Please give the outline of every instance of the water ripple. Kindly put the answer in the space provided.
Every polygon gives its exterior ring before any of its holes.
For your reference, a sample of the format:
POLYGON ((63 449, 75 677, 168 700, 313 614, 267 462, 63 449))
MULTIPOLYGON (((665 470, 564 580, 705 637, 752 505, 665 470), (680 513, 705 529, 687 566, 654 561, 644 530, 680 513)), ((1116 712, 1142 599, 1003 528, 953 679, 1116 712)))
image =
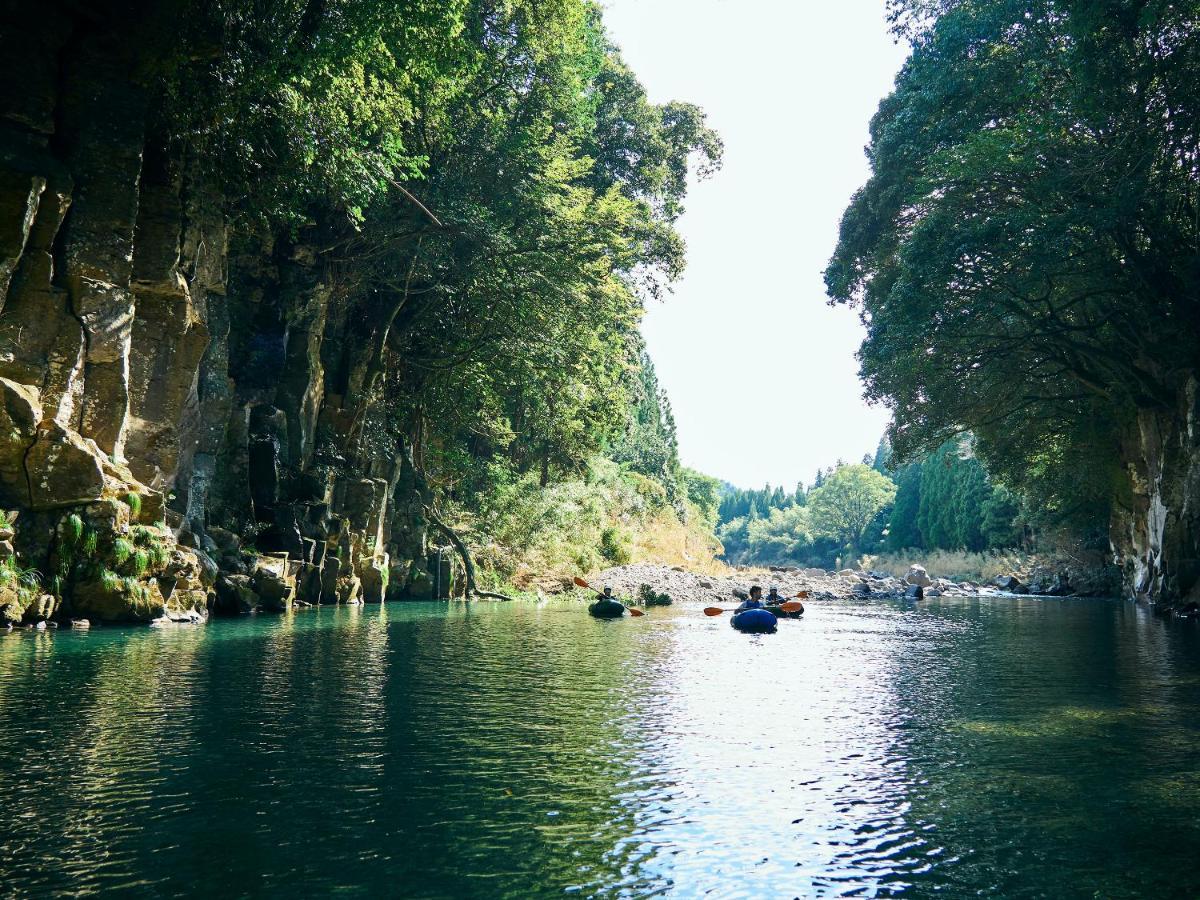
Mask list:
POLYGON ((869 896, 1167 896, 1200 891, 1192 860, 1200 845, 1200 770, 1194 760, 1200 709, 1200 641, 1118 603, 1006 601, 922 605, 813 604, 805 620, 784 622, 776 636, 746 637, 692 609, 656 610, 643 619, 596 623, 577 604, 448 606, 428 604, 315 611, 187 628, 0 635, 0 894, 89 893, 115 889, 160 897, 190 894, 349 894, 431 897, 869 896))

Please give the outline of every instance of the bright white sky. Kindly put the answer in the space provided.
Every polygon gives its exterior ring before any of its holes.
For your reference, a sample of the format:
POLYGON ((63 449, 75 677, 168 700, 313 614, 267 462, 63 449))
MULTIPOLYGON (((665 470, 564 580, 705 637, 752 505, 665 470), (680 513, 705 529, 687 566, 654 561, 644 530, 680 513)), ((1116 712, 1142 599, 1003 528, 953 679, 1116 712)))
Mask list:
POLYGON ((789 0, 605 0, 607 28, 654 101, 685 100, 700 104, 726 143, 724 168, 713 178, 692 188, 680 227, 688 243, 688 271, 671 298, 651 308, 642 331, 675 412, 683 463, 744 487, 811 482, 816 470, 843 458, 852 462, 873 451, 889 417, 887 411, 863 403, 855 353, 863 334, 854 311, 827 307, 821 273, 835 245, 840 214, 869 173, 864 154, 869 120, 908 53, 887 32, 883 0, 835 0, 826 4, 789 0))

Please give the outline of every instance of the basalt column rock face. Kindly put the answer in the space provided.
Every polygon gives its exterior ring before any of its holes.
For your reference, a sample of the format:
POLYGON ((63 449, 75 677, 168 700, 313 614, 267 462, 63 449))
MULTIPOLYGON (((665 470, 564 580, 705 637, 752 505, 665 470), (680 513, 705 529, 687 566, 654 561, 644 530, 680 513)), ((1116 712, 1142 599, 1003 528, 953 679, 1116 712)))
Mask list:
POLYGON ((425 508, 430 496, 404 447, 376 447, 360 439, 385 334, 337 284, 324 250, 329 236, 316 224, 278 235, 235 225, 215 171, 200 149, 166 135, 153 72, 163 51, 163 5, 144 4, 143 15, 109 16, 73 5, 13 24, 9 7, 0 8, 0 320, 0 509, 7 510, 0 538, 0 615, 12 623, 56 616, 120 621, 199 620, 213 610, 236 613, 328 602, 374 601, 421 591, 427 578, 425 508))
POLYGON ((1176 608, 1200 601, 1200 382, 1191 374, 1179 385, 1176 407, 1141 411, 1123 449, 1126 459, 1135 460, 1127 465, 1129 492, 1115 508, 1111 535, 1116 557, 1123 571, 1126 588, 1133 596, 1176 608))

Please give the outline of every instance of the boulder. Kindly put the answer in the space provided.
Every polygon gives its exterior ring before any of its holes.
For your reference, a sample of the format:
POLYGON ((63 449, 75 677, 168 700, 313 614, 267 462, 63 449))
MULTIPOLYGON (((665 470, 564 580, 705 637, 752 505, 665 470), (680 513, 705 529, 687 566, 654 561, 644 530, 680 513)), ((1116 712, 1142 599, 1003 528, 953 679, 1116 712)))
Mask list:
POLYGON ((337 602, 343 604, 359 604, 363 602, 361 595, 362 583, 359 577, 355 575, 349 575, 338 580, 337 585, 337 602))
POLYGON ((282 612, 289 610, 295 595, 295 579, 291 577, 287 554, 271 555, 264 554, 258 558, 250 578, 252 588, 260 599, 260 608, 267 611, 282 612))
POLYGON ((807 568, 801 573, 808 577, 826 577, 827 574, 826 570, 819 568, 807 568))
POLYGON ((165 611, 165 603, 156 581, 144 583, 125 578, 102 578, 76 583, 70 597, 70 611, 73 616, 108 622, 149 622, 161 617, 165 611))
POLYGON ((23 618, 24 622, 44 622, 50 620, 55 614, 60 604, 59 598, 50 593, 42 593, 33 598, 25 610, 23 618))
POLYGON ((1025 594, 1029 593, 1029 588, 1016 575, 1011 575, 999 576, 993 581, 994 585, 1002 591, 1014 594, 1025 594))
POLYGON ((26 455, 25 465, 28 476, 31 508, 41 510, 90 503, 101 498, 106 488, 104 457, 96 444, 83 438, 77 433, 52 421, 44 423, 38 430, 37 439, 26 455))
POLYGON ((922 586, 913 584, 910 584, 905 590, 904 595, 906 599, 913 600, 922 600, 924 596, 924 590, 922 586))
POLYGON ((922 588, 930 587, 933 583, 924 567, 916 564, 910 566, 906 579, 907 584, 918 586, 922 588))
POLYGON ((217 579, 215 586, 216 596, 214 612, 223 615, 237 615, 255 612, 259 608, 260 600, 252 586, 250 577, 246 575, 224 574, 217 579))

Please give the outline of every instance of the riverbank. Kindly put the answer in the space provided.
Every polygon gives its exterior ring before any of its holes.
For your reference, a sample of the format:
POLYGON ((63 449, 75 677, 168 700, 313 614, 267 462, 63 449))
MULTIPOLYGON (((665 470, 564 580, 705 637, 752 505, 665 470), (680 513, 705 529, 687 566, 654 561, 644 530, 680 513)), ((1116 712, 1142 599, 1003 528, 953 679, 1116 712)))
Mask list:
POLYGON ((648 584, 660 593, 667 593, 675 602, 716 603, 736 602, 753 586, 758 584, 766 592, 772 584, 778 586, 780 594, 789 597, 807 591, 810 600, 899 599, 912 593, 911 589, 920 586, 924 597, 998 595, 1006 593, 997 586, 920 576, 924 570, 902 578, 887 573, 848 569, 836 572, 812 568, 808 569, 729 568, 720 574, 691 572, 683 568, 651 564, 635 564, 605 569, 589 577, 589 582, 597 586, 610 585, 618 596, 633 597, 641 584, 648 584))

